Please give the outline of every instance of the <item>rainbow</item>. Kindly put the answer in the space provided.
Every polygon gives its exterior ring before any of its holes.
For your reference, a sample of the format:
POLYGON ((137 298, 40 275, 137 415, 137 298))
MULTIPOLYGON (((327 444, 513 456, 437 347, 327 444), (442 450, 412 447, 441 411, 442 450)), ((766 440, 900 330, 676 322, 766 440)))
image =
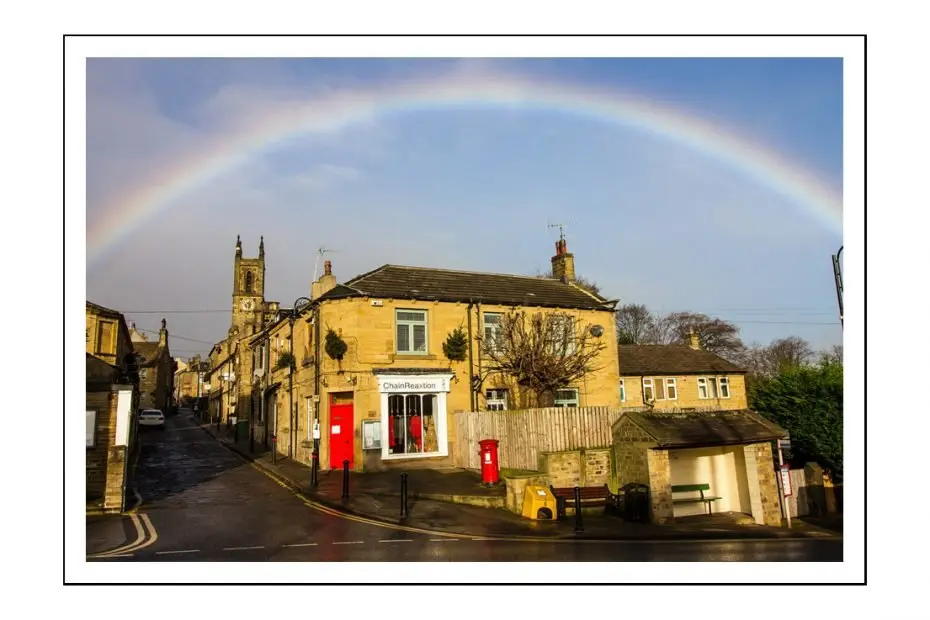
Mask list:
POLYGON ((88 231, 87 255, 89 264, 100 258, 106 251, 138 229, 147 220, 168 207, 180 196, 289 138, 304 134, 331 133, 354 124, 388 115, 428 109, 490 107, 533 108, 592 118, 603 122, 637 129, 685 146, 728 165, 787 198, 833 232, 842 233, 842 197, 821 180, 765 146, 745 139, 719 124, 713 124, 688 113, 633 95, 573 84, 554 83, 509 76, 460 77, 413 81, 388 86, 347 92, 301 104, 277 107, 232 136, 226 136, 171 163, 146 183, 102 208, 102 214, 88 231))

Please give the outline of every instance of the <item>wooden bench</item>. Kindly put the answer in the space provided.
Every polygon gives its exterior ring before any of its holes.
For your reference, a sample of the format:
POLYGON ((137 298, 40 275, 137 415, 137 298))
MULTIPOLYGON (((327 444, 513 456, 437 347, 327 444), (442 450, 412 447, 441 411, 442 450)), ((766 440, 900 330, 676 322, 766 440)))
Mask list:
MULTIPOLYGON (((581 487, 580 491, 581 507, 602 507, 613 506, 619 508, 620 497, 610 492, 607 483, 600 487, 581 487)), ((550 485, 550 489, 557 502, 557 520, 566 516, 566 508, 570 505, 575 508, 575 502, 574 487, 556 488, 550 485)))
POLYGON ((712 508, 713 502, 722 499, 720 496, 705 496, 704 492, 710 490, 710 485, 705 483, 703 484, 673 485, 671 488, 672 494, 679 493, 689 493, 698 492, 700 496, 695 496, 683 498, 673 499, 673 504, 705 503, 708 514, 712 514, 712 508))

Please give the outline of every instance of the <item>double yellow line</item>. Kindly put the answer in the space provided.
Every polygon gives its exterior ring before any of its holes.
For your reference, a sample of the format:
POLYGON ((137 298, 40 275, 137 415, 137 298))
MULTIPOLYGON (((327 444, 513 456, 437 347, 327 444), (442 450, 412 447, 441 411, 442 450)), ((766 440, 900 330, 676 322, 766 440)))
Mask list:
POLYGON ((87 559, 102 559, 128 556, 155 543, 158 538, 157 532, 147 514, 137 512, 142 503, 141 498, 136 491, 137 501, 136 506, 126 514, 131 520, 136 530, 136 539, 132 542, 110 550, 88 555, 87 559))

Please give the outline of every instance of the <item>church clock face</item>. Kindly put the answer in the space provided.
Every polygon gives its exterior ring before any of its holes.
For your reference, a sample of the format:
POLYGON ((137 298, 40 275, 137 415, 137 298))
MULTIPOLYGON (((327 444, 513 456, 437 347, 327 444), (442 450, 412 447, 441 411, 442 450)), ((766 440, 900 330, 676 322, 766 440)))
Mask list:
POLYGON ((254 309, 254 300, 250 299, 246 299, 241 302, 241 309, 244 311, 249 312, 254 309))

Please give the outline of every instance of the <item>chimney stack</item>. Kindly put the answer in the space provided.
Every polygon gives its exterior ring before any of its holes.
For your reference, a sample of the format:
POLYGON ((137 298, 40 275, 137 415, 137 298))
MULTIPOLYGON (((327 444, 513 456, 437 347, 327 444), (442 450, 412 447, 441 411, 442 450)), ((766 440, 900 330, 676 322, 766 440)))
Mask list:
POLYGON ((332 273, 332 266, 330 260, 324 260, 324 273, 318 280, 312 283, 311 290, 311 299, 315 300, 336 286, 337 282, 335 277, 332 273))
POLYGON ((689 345, 691 349, 697 350, 701 349, 700 343, 698 335, 694 332, 693 328, 689 328, 689 345))
POLYGON ((159 332, 159 346, 167 346, 167 341, 168 333, 166 327, 166 320, 163 318, 161 321, 161 328, 159 332))
POLYGON ((565 283, 571 282, 575 280, 575 276, 574 259, 573 254, 567 252, 567 244, 564 238, 557 240, 555 245, 556 249, 556 255, 551 258, 553 277, 565 283))

